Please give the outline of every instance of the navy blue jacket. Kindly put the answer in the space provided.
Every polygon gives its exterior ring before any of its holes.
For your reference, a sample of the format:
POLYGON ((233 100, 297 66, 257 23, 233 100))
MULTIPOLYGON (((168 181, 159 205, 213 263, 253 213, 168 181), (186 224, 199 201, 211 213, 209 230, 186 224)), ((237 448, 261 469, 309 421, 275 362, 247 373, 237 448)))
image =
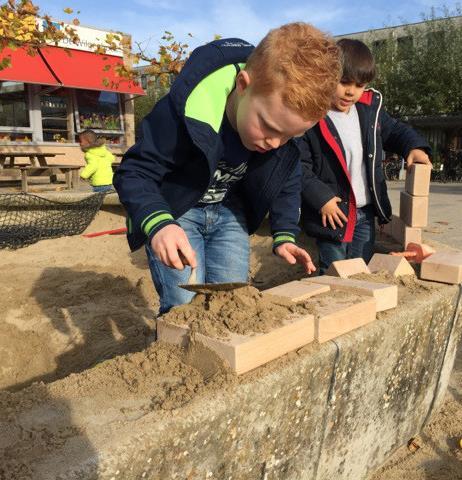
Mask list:
MULTIPOLYGON (((197 204, 213 180, 213 175, 223 154, 223 145, 218 131, 225 111, 227 97, 232 90, 237 72, 252 51, 254 47, 241 39, 222 39, 198 48, 191 55, 169 92, 142 121, 140 140, 128 150, 115 174, 113 183, 127 212, 128 239, 131 250, 139 248, 165 226, 176 222, 175 220, 197 204)), ((299 148, 293 140, 282 147, 263 154, 253 153, 249 161, 246 174, 233 188, 232 194, 240 199, 245 211, 249 233, 255 232, 269 211, 274 245, 288 241, 293 242, 299 230, 298 224, 300 208, 301 170, 299 148)))
MULTIPOLYGON (((332 121, 327 117, 319 122, 315 127, 305 133, 300 142, 302 153, 302 207, 301 220, 303 229, 308 235, 322 239, 348 242, 352 241, 356 220, 356 202, 346 163, 344 150, 338 133, 332 121), (319 211, 324 204, 337 195, 343 200, 338 206, 348 218, 348 222, 341 228, 332 229, 330 225, 323 227, 319 211)), ((382 165, 383 150, 399 154, 406 158, 411 150, 418 148, 430 154, 431 150, 425 139, 409 126, 390 117, 382 108, 382 95, 378 92, 369 88, 356 104, 360 123, 363 147, 364 161, 366 165, 368 187, 376 215, 380 224, 388 223, 391 219, 392 210, 388 196, 382 165)))

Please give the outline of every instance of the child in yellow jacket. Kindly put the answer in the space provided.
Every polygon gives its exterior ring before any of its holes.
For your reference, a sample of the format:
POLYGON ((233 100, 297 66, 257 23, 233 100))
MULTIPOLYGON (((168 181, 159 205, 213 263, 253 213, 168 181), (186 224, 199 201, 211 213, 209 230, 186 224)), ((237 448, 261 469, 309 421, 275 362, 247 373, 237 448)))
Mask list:
POLYGON ((79 135, 80 146, 85 155, 85 160, 87 164, 81 172, 80 177, 85 180, 89 179, 94 192, 104 192, 113 189, 112 183, 113 175, 112 164, 115 157, 106 147, 103 140, 98 138, 95 132, 91 130, 86 130, 79 135))

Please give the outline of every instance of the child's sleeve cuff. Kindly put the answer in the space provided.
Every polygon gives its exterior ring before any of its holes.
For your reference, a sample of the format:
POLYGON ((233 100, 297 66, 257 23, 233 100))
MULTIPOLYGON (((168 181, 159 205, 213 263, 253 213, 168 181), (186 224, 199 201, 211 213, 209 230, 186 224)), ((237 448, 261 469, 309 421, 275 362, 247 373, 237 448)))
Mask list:
POLYGON ((293 233, 289 232, 275 232, 273 235, 273 251, 280 245, 284 243, 296 243, 295 235, 293 233))
POLYGON ((151 240, 154 235, 160 230, 167 225, 171 224, 180 225, 174 219, 170 213, 166 211, 156 211, 146 217, 141 223, 141 228, 147 237, 151 240))

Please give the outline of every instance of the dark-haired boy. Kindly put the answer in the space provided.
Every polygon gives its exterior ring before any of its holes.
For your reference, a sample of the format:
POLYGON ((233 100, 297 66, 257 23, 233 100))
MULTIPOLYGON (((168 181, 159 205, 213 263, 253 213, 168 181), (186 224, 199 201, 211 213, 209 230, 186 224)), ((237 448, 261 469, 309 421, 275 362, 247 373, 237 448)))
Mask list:
POLYGON ((342 39, 337 44, 342 55, 343 73, 332 102, 332 106, 326 117, 304 135, 301 141, 303 177, 302 210, 301 218, 304 231, 318 240, 320 274, 324 273, 333 261, 361 257, 367 262, 372 257, 375 238, 375 216, 381 225, 391 220, 391 208, 382 167, 382 150, 398 153, 406 159, 408 166, 414 163, 430 164, 430 148, 426 141, 409 126, 390 117, 382 108, 382 95, 374 89, 366 89, 368 83, 374 79, 376 71, 373 57, 368 47, 360 40, 342 39))

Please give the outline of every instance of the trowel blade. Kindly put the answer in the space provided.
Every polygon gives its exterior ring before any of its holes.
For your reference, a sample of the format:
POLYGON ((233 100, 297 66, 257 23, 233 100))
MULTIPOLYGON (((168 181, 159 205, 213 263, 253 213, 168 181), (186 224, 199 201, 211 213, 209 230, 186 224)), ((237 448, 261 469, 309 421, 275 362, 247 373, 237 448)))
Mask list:
POLYGON ((209 293, 217 291, 228 291, 248 286, 248 283, 240 282, 233 282, 229 283, 216 283, 194 284, 182 284, 178 286, 189 291, 197 293, 209 293))

